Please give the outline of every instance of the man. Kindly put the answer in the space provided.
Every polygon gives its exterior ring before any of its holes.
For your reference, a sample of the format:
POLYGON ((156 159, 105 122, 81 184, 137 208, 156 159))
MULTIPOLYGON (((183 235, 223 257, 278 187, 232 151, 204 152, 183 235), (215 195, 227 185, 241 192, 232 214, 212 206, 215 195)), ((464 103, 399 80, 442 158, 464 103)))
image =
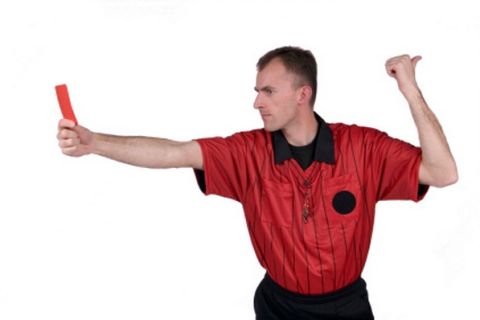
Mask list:
POLYGON ((216 194, 242 202, 251 240, 259 262, 267 271, 255 294, 254 305, 257 319, 373 319, 365 283, 361 276, 370 244, 376 202, 380 200, 397 199, 421 200, 429 186, 444 187, 457 181, 456 165, 440 125, 423 98, 415 80, 415 67, 420 57, 399 56, 386 61, 386 72, 395 79, 410 108, 419 135, 421 148, 417 148, 374 129, 340 124, 328 124, 313 111, 317 86, 317 65, 311 52, 295 47, 282 47, 269 52, 259 59, 255 89, 258 93, 254 103, 264 122, 264 129, 238 133, 226 138, 213 138, 184 142, 145 137, 124 137, 94 133, 68 120, 60 120, 58 133, 59 145, 64 153, 71 156, 80 156, 93 153, 133 165, 152 168, 190 167, 194 169, 201 190, 206 194, 216 194))

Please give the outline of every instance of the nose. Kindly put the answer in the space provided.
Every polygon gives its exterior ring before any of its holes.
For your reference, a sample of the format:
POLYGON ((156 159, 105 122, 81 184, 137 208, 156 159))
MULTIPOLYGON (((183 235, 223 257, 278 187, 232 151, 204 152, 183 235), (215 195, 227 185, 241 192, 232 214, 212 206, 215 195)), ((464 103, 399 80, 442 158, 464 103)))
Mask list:
POLYGON ((263 108, 263 103, 260 96, 260 93, 258 93, 254 101, 253 107, 258 110, 259 109, 263 108))

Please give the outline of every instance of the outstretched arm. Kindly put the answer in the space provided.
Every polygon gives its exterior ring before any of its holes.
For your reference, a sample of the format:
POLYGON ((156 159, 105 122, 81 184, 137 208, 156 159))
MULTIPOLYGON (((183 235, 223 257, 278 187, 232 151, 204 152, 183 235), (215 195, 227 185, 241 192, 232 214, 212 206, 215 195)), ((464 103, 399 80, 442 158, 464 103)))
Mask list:
POLYGON ((107 135, 93 132, 79 125, 75 125, 73 121, 62 119, 58 125, 58 131, 57 138, 62 152, 67 155, 77 157, 89 154, 97 154, 118 161, 136 166, 152 168, 171 168, 188 167, 198 169, 203 169, 203 163, 201 150, 199 145, 196 141, 180 142, 166 139, 136 136, 134 137, 107 135))
POLYGON ((397 81, 398 87, 408 102, 419 136, 420 144, 422 151, 422 161, 420 166, 419 179, 419 183, 439 187, 443 187, 455 183, 458 179, 456 164, 441 126, 438 120, 427 104, 417 84, 415 76, 415 69, 417 62, 421 60, 421 56, 416 56, 412 58, 406 54, 389 59, 386 63, 386 67, 387 73, 397 81))

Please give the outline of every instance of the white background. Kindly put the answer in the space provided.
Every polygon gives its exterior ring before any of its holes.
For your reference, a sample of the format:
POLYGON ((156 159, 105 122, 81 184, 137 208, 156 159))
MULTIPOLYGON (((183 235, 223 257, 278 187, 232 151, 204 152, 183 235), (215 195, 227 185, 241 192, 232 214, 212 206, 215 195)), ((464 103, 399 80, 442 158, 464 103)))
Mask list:
POLYGON ((253 319, 253 293, 264 272, 254 257, 240 204, 218 197, 204 197, 198 190, 191 169, 154 170, 140 169, 93 156, 74 159, 61 155, 55 136, 60 113, 53 86, 67 82, 79 123, 95 131, 127 135, 151 135, 183 140, 231 133, 263 126, 253 106, 256 59, 267 51, 282 45, 298 45, 313 51, 319 63, 319 88, 316 109, 327 121, 372 126, 417 145, 417 134, 407 106, 393 80, 386 75, 383 64, 388 57, 405 53, 424 56, 417 66, 418 81, 429 104, 441 122, 459 166, 460 181, 452 187, 432 190, 421 204, 397 201, 379 204, 373 242, 364 273, 377 319, 472 319, 478 317, 480 225, 480 194, 476 182, 479 178, 480 36, 480 11, 473 1, 195 1, 191 0, 1 1, 0 6, 0 319, 253 319))

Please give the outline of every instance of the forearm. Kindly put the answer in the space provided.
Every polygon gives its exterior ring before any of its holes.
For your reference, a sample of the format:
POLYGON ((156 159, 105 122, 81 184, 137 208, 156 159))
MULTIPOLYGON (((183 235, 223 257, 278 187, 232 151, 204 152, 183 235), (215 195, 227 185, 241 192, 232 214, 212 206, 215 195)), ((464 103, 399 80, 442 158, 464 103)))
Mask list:
POLYGON ((404 95, 407 101, 418 132, 420 144, 422 151, 422 162, 420 176, 420 182, 438 187, 442 187, 456 182, 458 178, 456 164, 441 126, 436 116, 431 110, 425 100, 421 92, 418 88, 415 88, 404 91, 404 95))
POLYGON ((418 131, 420 143, 422 151, 422 161, 420 166, 419 179, 420 183, 440 187, 455 183, 458 179, 455 161, 450 151, 447 141, 440 124, 436 117, 430 109, 425 101, 417 84, 415 76, 415 68, 422 56, 416 56, 412 58, 408 55, 402 55, 388 59, 385 65, 388 75, 396 79, 399 89, 406 99, 409 105, 416 126, 418 131))
POLYGON ((136 136, 119 136, 95 133, 92 140, 92 153, 111 159, 124 163, 136 166, 151 168, 163 168, 184 167, 191 166, 187 161, 189 157, 182 157, 180 148, 185 142, 172 141, 167 139, 136 136))

